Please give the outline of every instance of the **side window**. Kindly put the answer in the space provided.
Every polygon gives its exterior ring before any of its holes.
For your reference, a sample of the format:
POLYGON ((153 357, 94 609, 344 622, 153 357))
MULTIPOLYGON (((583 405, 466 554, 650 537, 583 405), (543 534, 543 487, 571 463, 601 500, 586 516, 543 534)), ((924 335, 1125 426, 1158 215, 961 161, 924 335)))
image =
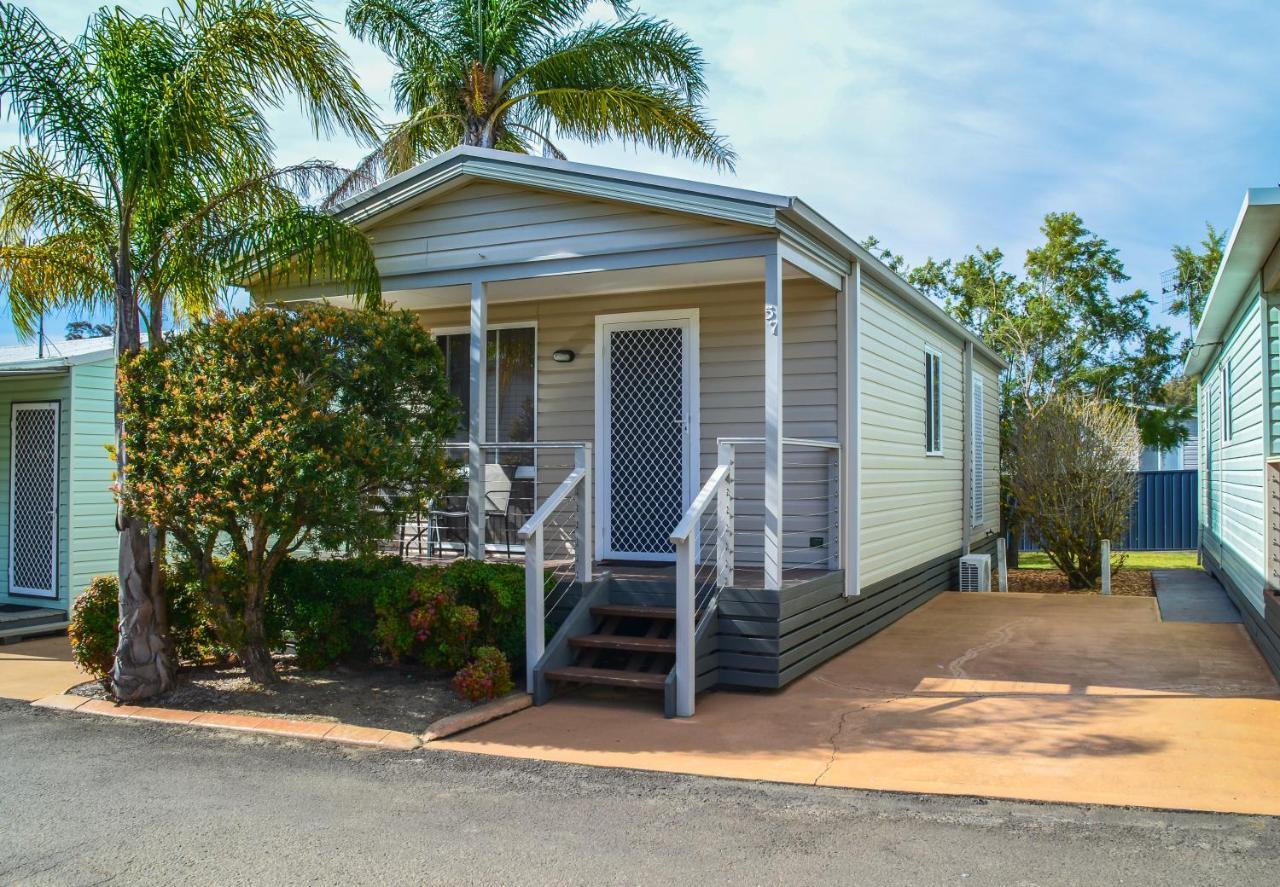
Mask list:
POLYGON ((924 355, 925 407, 925 435, 926 455, 942 455, 941 366, 941 356, 935 351, 926 348, 924 355))
POLYGON ((973 433, 972 437, 971 492, 971 525, 980 526, 983 522, 985 514, 984 482, 985 438, 985 412, 983 379, 975 374, 973 381, 971 411, 973 433))

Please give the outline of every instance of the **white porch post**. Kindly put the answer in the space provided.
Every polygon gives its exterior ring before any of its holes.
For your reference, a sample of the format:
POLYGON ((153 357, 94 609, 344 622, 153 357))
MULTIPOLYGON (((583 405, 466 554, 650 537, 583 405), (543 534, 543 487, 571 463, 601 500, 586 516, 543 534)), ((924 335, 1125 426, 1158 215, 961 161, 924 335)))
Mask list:
POLYGON ((860 594, 859 558, 861 437, 860 350, 861 266, 855 259, 848 275, 843 278, 838 304, 840 375, 838 389, 840 460, 838 501, 840 510, 839 563, 844 572, 844 594, 851 597, 860 594))
POLYGON ((782 587, 783 533, 783 304, 781 258, 776 248, 764 257, 765 304, 764 309, 764 383, 765 387, 764 460, 764 587, 776 591, 782 587))
POLYGON ((470 316, 470 405, 468 421, 469 433, 469 478, 468 511, 469 531, 467 545, 468 557, 483 560, 485 552, 485 453, 482 444, 486 441, 487 347, 487 298, 484 281, 473 281, 471 285, 470 316))

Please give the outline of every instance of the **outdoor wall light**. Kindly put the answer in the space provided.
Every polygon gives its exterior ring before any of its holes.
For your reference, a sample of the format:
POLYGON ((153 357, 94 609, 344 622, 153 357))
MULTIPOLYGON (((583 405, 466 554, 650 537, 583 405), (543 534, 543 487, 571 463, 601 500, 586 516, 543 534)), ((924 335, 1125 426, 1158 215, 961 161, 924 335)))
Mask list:
POLYGON ((560 363, 571 363, 575 358, 575 352, 570 349, 560 349, 553 352, 552 356, 554 361, 560 363))

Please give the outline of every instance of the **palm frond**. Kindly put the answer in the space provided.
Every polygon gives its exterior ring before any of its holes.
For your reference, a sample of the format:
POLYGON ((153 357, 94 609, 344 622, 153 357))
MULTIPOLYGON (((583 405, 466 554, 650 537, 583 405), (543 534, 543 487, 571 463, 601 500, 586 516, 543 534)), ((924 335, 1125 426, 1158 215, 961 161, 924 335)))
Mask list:
POLYGON ((113 221, 103 205, 103 196, 95 192, 93 185, 78 171, 66 176, 46 150, 34 147, 13 147, 0 152, 0 240, 12 241, 33 231, 56 232, 78 230, 102 243, 111 242, 113 221))
POLYGON ((704 73, 705 63, 700 49, 681 31, 666 21, 642 16, 632 16, 620 22, 595 24, 549 40, 539 48, 537 60, 526 69, 513 74, 510 82, 535 91, 552 87, 575 85, 617 86, 629 84, 661 85, 680 91, 687 102, 698 102, 706 92, 704 73))
POLYGON ((81 48, 68 43, 49 30, 31 10, 11 3, 1 3, 0 8, 0 98, 7 114, 17 118, 19 131, 23 137, 63 155, 73 168, 107 166, 109 152, 104 140, 106 124, 102 109, 91 100, 92 78, 81 48))
POLYGON ((348 286, 351 299, 360 307, 378 307, 381 303, 381 281, 370 242, 363 232, 324 211, 300 205, 270 215, 252 219, 228 231, 208 245, 206 255, 220 266, 230 279, 253 280, 265 289, 325 282, 339 282, 348 286))
POLYGON ((13 323, 19 335, 25 338, 36 334, 42 313, 55 308, 91 309, 113 297, 114 288, 105 257, 94 241, 80 232, 64 232, 46 238, 37 244, 10 243, 0 244, 0 288, 7 289, 13 323))
POLYGON ((596 143, 613 138, 632 145, 642 145, 677 156, 684 156, 719 169, 733 170, 736 154, 696 105, 689 102, 678 91, 644 85, 633 86, 582 89, 569 87, 545 89, 520 98, 534 104, 533 120, 545 126, 554 125, 556 131, 588 143, 596 143))

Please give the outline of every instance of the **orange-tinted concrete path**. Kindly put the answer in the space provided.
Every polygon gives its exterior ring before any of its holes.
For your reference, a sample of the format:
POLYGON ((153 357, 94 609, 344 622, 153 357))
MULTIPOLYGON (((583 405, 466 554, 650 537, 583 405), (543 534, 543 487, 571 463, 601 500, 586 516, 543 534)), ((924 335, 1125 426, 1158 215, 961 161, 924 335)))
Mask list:
POLYGON ((699 697, 696 717, 685 720, 664 720, 658 703, 567 698, 499 720, 431 747, 586 764, 871 789, 1280 815, 1280 689, 1240 624, 1160 623, 1153 598, 1058 595, 948 593, 778 693, 713 692, 699 697))
POLYGON ((62 692, 90 679, 74 665, 69 640, 65 634, 26 640, 19 643, 0 646, 0 698, 18 699, 30 701, 62 692))

